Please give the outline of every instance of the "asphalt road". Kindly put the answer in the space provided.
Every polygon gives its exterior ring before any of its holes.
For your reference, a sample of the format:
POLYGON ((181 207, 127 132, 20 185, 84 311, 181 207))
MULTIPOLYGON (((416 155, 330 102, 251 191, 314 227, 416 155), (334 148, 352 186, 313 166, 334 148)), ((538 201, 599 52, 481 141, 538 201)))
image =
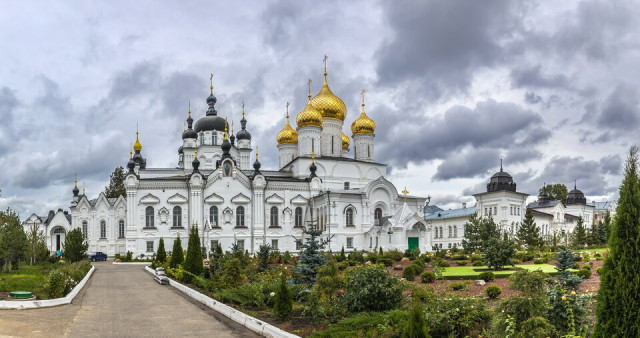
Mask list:
POLYGON ((252 332, 192 300, 173 288, 157 284, 141 265, 114 265, 109 262, 95 262, 96 270, 84 289, 74 300, 72 304, 50 308, 26 310, 0 310, 0 337, 206 337, 257 337, 252 332))

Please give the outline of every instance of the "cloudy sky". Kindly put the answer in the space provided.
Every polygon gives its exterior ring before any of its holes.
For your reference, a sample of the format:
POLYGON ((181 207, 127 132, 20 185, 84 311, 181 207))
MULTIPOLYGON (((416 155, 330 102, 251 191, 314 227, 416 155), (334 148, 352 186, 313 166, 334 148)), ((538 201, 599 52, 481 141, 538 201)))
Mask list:
POLYGON ((246 104, 248 127, 260 149, 263 167, 277 167, 275 134, 284 124, 285 103, 290 101, 293 114, 305 108, 307 79, 312 78, 314 95, 322 86, 322 57, 327 54, 331 90, 344 100, 349 110, 344 131, 350 136, 350 123, 358 116, 360 89, 367 89, 367 112, 376 122, 376 158, 389 166, 388 177, 399 187, 406 186, 413 195, 432 195, 432 202, 450 209, 472 200, 471 193, 480 192, 503 158, 505 169, 515 177, 519 191, 535 194, 543 182, 573 185, 574 179, 591 200, 615 199, 628 147, 638 142, 640 122, 640 3, 636 1, 335 1, 310 2, 294 1, 121 1, 85 2, 27 1, 4 3, 0 12, 0 208, 12 207, 24 216, 69 206, 75 171, 93 198, 103 190, 114 167, 126 164, 138 123, 148 167, 175 167, 189 100, 195 118, 204 115, 209 83, 209 73, 213 73, 218 112, 239 123, 242 101, 246 104))

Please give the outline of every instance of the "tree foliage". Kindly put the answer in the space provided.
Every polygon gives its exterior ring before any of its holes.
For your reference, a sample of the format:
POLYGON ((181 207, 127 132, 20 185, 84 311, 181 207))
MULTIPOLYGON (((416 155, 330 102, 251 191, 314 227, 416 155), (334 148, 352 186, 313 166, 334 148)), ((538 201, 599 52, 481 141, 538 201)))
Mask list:
POLYGON ((307 283, 311 286, 315 281, 318 268, 326 263, 326 258, 322 253, 322 251, 328 240, 326 240, 319 238, 322 234, 322 230, 317 227, 317 222, 311 221, 303 231, 304 234, 308 236, 302 245, 303 249, 300 255, 299 261, 294 271, 301 276, 295 281, 299 283, 307 283))
POLYGON ((260 271, 264 271, 268 268, 269 260, 270 260, 271 248, 269 245, 264 244, 259 246, 259 250, 257 255, 258 257, 258 267, 260 271))
POLYGON ((159 242, 158 249, 156 255, 156 261, 160 263, 164 263, 166 260, 166 253, 164 241, 162 237, 161 237, 159 242))
POLYGON ((398 306, 401 302, 403 298, 402 293, 403 288, 402 284, 398 278, 390 276, 389 272, 384 267, 377 265, 365 265, 348 271, 345 276, 344 283, 346 290, 342 298, 342 302, 348 310, 353 312, 366 311, 383 311, 392 309, 398 306))
POLYGON ((174 242, 173 245, 170 263, 170 267, 172 268, 176 268, 181 264, 182 264, 184 259, 184 255, 181 243, 181 240, 179 236, 178 236, 174 242))
POLYGON ((120 167, 115 168, 113 172, 110 176, 110 180, 109 184, 105 189, 105 196, 108 198, 117 198, 120 196, 126 197, 126 192, 124 182, 126 175, 126 171, 125 173, 123 166, 118 166, 120 167))
POLYGON ((521 292, 519 294, 504 299, 495 309, 493 328, 497 336, 503 337, 507 331, 509 318, 513 319, 515 326, 515 332, 521 332, 523 323, 533 317, 545 317, 547 309, 547 299, 545 291, 546 283, 546 275, 541 271, 531 271, 523 269, 518 269, 509 279, 510 288, 521 292))
POLYGON ((409 318, 407 324, 402 333, 402 338, 426 338, 431 337, 427 327, 424 313, 424 309, 421 303, 416 301, 412 306, 409 314, 409 318))
POLYGON ((80 261, 88 258, 87 252, 88 246, 84 239, 84 237, 80 228, 75 228, 67 233, 64 244, 64 248, 63 257, 71 263, 80 261))
POLYGON ((5 212, 0 211, 0 262, 3 271, 8 271, 14 269, 18 269, 20 261, 26 257, 28 246, 27 237, 20 222, 18 214, 8 208, 5 212))
POLYGON ((630 149, 625 168, 625 174, 619 192, 619 198, 615 220, 612 225, 609 241, 609 254, 605 260, 597 301, 596 320, 593 337, 640 337, 640 277, 640 179, 638 175, 638 148, 634 146, 630 149))
POLYGON ((287 286, 285 278, 281 276, 280 284, 275 296, 274 305, 274 313, 280 320, 284 320, 289 318, 293 310, 293 300, 291 291, 287 286))
POLYGON ((519 242, 524 245, 529 249, 539 247, 543 244, 543 240, 540 233, 540 229, 534 221, 531 209, 528 208, 525 213, 525 217, 517 232, 516 236, 519 242))
POLYGON ((572 246, 578 248, 582 248, 586 245, 588 244, 588 237, 586 229, 582 217, 579 217, 578 220, 577 224, 572 234, 571 238, 571 242, 572 246))
MULTIPOLYGON (((566 198, 568 194, 568 188, 563 184, 550 184, 546 185, 546 189, 547 194, 551 200, 562 200, 566 198)), ((540 189, 539 187, 539 195, 542 194, 542 193, 545 188, 545 187, 541 187, 540 189)))
POLYGON ((29 259, 30 266, 38 261, 46 259, 47 253, 48 255, 48 250, 46 245, 44 232, 40 230, 38 224, 33 224, 30 228, 27 233, 27 252, 29 259))
POLYGON ((500 235, 500 231, 491 217, 481 217, 476 213, 474 213, 465 224, 464 229, 464 237, 462 241, 462 245, 464 249, 470 252, 477 250, 484 250, 487 246, 491 238, 498 238, 500 235))
POLYGON ((201 246, 198 230, 196 226, 192 226, 190 229, 190 233, 189 238, 186 258, 183 265, 183 269, 197 276, 203 273, 203 264, 201 246))
POLYGON ((491 238, 484 249, 484 259, 487 263, 488 267, 496 270, 500 270, 504 266, 509 264, 511 259, 514 257, 516 252, 515 243, 510 239, 505 235, 502 239, 498 238, 491 238))

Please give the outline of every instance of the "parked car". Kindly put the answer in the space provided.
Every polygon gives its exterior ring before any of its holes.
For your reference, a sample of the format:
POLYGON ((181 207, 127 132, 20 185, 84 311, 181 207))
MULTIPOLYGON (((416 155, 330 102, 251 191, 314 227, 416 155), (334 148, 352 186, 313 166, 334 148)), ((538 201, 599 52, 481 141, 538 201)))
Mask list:
POLYGON ((102 252, 91 252, 90 251, 89 256, 90 261, 106 261, 107 259, 107 254, 106 254, 102 252))

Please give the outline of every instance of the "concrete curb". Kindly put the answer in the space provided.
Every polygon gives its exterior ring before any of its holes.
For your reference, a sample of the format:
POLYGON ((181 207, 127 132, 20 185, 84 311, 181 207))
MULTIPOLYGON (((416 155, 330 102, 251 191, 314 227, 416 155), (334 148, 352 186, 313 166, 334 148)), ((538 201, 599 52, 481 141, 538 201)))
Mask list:
POLYGON ((21 301, 0 301, 0 309, 28 309, 50 307, 68 304, 70 304, 75 297, 82 289, 95 270, 95 266, 92 267, 81 281, 75 286, 71 292, 64 297, 60 298, 45 300, 21 301))
MULTIPOLYGON (((190 297, 216 311, 219 313, 254 332, 255 332, 265 337, 276 338, 282 337, 291 338, 300 338, 300 337, 280 329, 272 325, 255 318, 247 315, 233 308, 211 298, 171 279, 169 285, 184 293, 190 297)), ((155 276, 155 271, 145 266, 145 270, 155 276)))

